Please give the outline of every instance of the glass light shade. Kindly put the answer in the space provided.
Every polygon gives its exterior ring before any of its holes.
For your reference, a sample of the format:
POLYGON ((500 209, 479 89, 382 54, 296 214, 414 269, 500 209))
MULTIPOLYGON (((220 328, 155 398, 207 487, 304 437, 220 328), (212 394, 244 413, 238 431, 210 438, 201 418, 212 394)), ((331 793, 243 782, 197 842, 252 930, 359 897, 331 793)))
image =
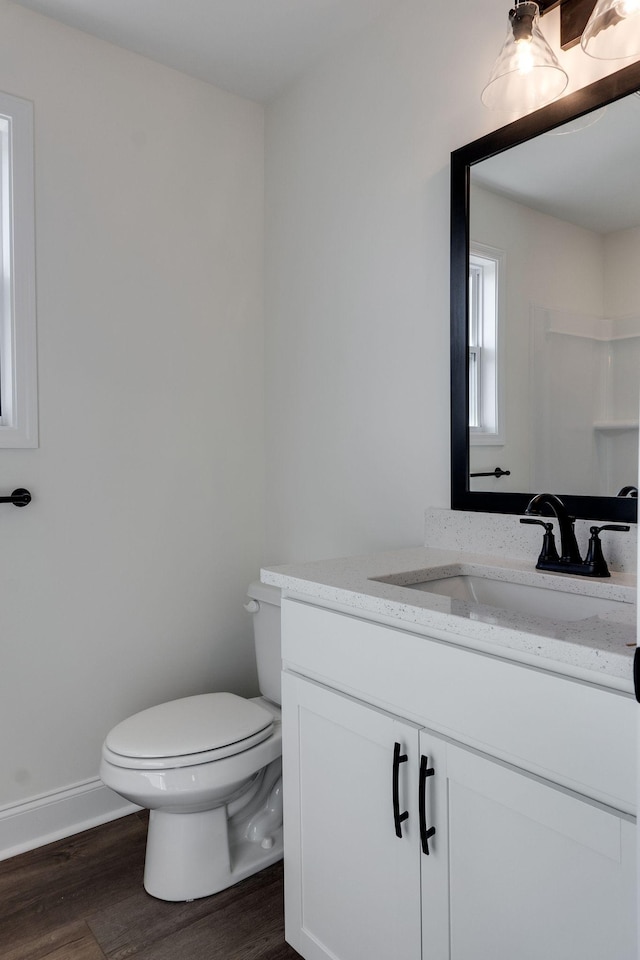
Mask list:
POLYGON ((581 38, 581 47, 587 55, 600 59, 617 59, 640 55, 640 0, 598 0, 581 38))
POLYGON ((509 13, 509 27, 505 41, 482 94, 482 101, 488 108, 517 112, 530 112, 553 100, 563 92, 568 82, 568 77, 544 37, 539 26, 539 10, 536 2, 520 2, 509 13))

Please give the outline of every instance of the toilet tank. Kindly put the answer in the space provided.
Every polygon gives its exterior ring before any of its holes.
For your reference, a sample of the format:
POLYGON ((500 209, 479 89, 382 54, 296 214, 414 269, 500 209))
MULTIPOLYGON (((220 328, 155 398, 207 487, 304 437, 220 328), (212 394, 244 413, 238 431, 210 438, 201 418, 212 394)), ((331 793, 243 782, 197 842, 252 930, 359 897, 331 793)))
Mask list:
POLYGON ((244 607, 252 614, 259 686, 262 695, 276 704, 281 704, 281 592, 279 588, 253 581, 247 589, 248 601, 244 607))

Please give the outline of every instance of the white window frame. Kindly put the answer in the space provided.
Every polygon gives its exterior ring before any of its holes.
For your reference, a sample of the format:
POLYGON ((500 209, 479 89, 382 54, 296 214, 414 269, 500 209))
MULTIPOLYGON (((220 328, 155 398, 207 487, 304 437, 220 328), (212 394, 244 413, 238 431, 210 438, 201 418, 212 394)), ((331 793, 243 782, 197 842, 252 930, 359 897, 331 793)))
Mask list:
POLYGON ((505 251, 484 244, 471 242, 469 257, 469 332, 468 355, 469 377, 469 437, 471 445, 503 445, 505 441, 504 430, 503 377, 502 373, 503 351, 505 251))
POLYGON ((0 405, 0 448, 34 448, 38 446, 35 259, 34 150, 33 119, 33 103, 0 92, 0 405))

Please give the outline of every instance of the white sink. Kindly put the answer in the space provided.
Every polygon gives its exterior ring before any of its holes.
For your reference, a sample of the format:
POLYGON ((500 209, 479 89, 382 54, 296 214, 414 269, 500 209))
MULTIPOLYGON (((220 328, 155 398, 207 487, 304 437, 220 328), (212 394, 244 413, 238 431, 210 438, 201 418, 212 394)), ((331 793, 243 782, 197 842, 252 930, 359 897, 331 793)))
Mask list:
POLYGON ((529 616, 542 617, 565 621, 575 621, 629 610, 633 599, 623 600, 568 591, 555 586, 545 586, 510 581, 476 573, 458 573, 409 583, 410 575, 405 574, 402 578, 384 578, 384 582, 392 582, 407 588, 435 594, 470 603, 487 605, 529 616))

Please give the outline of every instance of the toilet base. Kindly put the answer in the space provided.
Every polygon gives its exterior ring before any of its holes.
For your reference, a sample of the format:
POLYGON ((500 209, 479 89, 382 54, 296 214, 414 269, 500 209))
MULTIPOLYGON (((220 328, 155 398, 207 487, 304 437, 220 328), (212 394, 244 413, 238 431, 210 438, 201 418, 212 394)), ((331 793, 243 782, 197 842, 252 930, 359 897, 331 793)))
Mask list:
POLYGON ((251 805, 230 818, 228 808, 223 806, 204 812, 178 813, 150 810, 143 886, 150 895, 165 901, 188 901, 211 895, 235 884, 281 859, 283 854, 281 779, 278 760, 272 767, 272 775, 263 781, 259 806, 251 805))

